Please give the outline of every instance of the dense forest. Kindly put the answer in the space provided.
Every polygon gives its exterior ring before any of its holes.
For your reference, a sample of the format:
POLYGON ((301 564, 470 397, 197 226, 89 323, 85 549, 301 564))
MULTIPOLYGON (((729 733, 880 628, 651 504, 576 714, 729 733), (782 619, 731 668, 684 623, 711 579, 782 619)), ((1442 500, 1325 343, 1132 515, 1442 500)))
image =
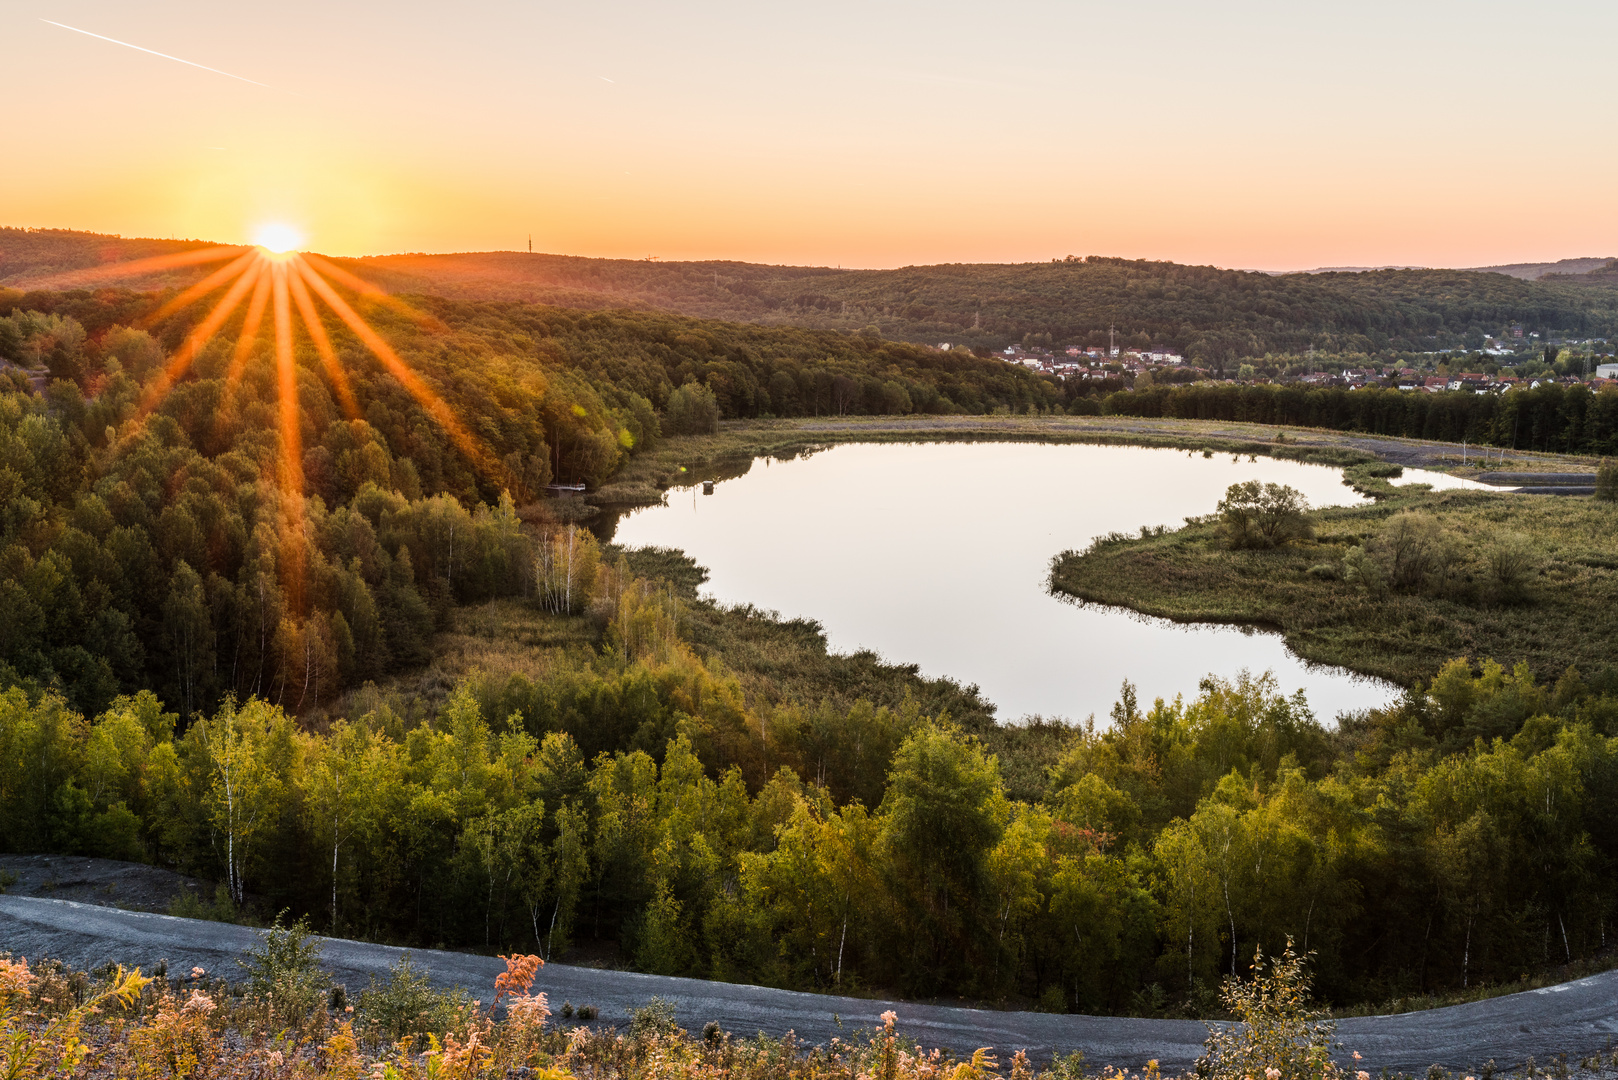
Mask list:
MULTIPOLYGON (((1220 367, 1269 353, 1373 354, 1481 345, 1483 334, 1500 333, 1513 324, 1549 335, 1606 338, 1618 333, 1618 296, 1609 273, 1526 280, 1499 273, 1450 270, 1399 270, 1281 275, 1096 256, 1026 264, 957 264, 872 271, 737 263, 610 260, 510 252, 447 255, 395 255, 335 261, 394 293, 439 295, 467 301, 518 300, 575 308, 660 310, 733 321, 856 331, 869 327, 887 338, 932 344, 946 341, 987 350, 1032 337, 1062 345, 1102 345, 1116 328, 1119 344, 1172 346, 1199 363, 1220 367)), ((25 288, 56 275, 147 255, 161 244, 179 251, 196 242, 129 241, 64 231, 0 229, 0 284, 25 288)), ((146 287, 179 282, 185 276, 172 273, 142 281, 146 287)))
POLYGON ((1333 732, 1264 679, 1207 680, 1196 700, 1142 704, 1127 684, 1107 726, 1062 732, 1035 791, 1008 793, 1003 760, 972 729, 915 707, 758 702, 685 638, 688 599, 667 587, 603 574, 592 591, 599 641, 516 673, 468 678, 429 716, 407 719, 414 700, 377 690, 354 695, 318 728, 258 697, 183 720, 148 693, 121 699, 93 718, 71 712, 58 696, 14 689, 0 697, 0 835, 10 850, 48 850, 153 860, 225 882, 208 915, 231 918, 242 901, 307 913, 325 930, 395 942, 565 954, 570 941, 644 970, 812 989, 865 989, 1036 1002, 1046 1009, 1153 1013, 1208 1010, 1219 978, 1289 936, 1315 954, 1320 992, 1341 1003, 1501 982, 1603 949, 1618 826, 1618 686, 1612 673, 1539 685, 1524 671, 1457 661, 1389 711, 1344 719, 1333 732))
POLYGON ((1237 421, 1322 428, 1494 446, 1508 449, 1590 455, 1618 455, 1618 393, 1609 388, 1593 392, 1587 386, 1546 383, 1497 395, 1461 391, 1431 394, 1385 389, 1313 388, 1297 385, 1211 383, 1115 392, 1099 400, 1074 400, 1069 411, 1132 416, 1237 421))

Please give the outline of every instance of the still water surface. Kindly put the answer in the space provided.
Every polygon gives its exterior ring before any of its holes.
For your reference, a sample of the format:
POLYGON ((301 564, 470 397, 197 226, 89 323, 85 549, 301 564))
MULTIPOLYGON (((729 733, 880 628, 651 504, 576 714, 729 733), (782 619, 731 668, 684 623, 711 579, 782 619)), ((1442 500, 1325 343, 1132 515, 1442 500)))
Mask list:
POLYGON ((1137 684, 1143 703, 1155 697, 1194 696, 1202 676, 1273 671, 1287 695, 1301 687, 1323 721, 1342 711, 1386 704, 1395 692, 1390 685, 1302 662, 1274 634, 1214 626, 1184 626, 1052 597, 1045 588, 1051 557, 1113 531, 1130 532, 1212 512, 1228 484, 1253 479, 1290 484, 1316 506, 1362 503, 1333 467, 1136 447, 979 443, 974 444, 844 445, 789 461, 758 459, 745 475, 719 482, 712 495, 673 489, 665 505, 633 511, 618 522, 614 539, 623 545, 678 547, 711 571, 705 591, 724 604, 746 603, 820 621, 834 651, 870 648, 892 661, 918 663, 924 673, 978 685, 1005 721, 1028 715, 1105 720, 1124 678, 1137 684))

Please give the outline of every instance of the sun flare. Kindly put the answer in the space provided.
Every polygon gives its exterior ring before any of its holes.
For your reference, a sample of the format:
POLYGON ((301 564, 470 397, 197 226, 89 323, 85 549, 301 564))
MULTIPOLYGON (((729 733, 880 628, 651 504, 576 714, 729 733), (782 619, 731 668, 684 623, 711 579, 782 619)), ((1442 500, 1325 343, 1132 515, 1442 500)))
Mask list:
POLYGON ((282 223, 267 223, 260 226, 254 234, 254 243, 272 254, 283 254, 297 249, 304 243, 304 237, 298 229, 290 225, 282 223))
POLYGON ((55 283, 81 286, 90 282, 211 264, 220 266, 170 297, 136 321, 139 328, 151 327, 193 305, 218 295, 144 390, 134 425, 126 434, 136 432, 186 375, 205 346, 244 308, 223 391, 223 402, 231 403, 260 337, 272 338, 280 438, 279 485, 292 499, 287 513, 298 519, 303 489, 301 431, 297 368, 298 327, 325 375, 338 405, 350 421, 364 416, 346 368, 354 359, 338 353, 321 307, 351 336, 351 344, 369 352, 439 426, 478 472, 512 490, 523 490, 491 449, 411 367, 340 291, 339 286, 360 302, 386 305, 420 325, 425 316, 377 287, 321 257, 296 250, 305 239, 297 228, 283 223, 266 223, 254 233, 254 247, 220 246, 121 262, 59 275, 55 283))

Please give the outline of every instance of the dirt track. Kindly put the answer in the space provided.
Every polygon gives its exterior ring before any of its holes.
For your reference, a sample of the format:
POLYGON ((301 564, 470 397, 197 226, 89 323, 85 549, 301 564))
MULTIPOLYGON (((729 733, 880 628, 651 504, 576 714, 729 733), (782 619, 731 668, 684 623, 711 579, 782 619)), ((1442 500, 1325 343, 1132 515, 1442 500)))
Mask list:
MULTIPOLYGON (((539 985, 554 1001, 598 1005, 602 1024, 622 1026, 629 1010, 656 996, 674 1001, 679 1024, 694 1030, 711 1020, 737 1035, 795 1033, 814 1044, 877 1025, 884 1009, 897 1011, 901 1032, 920 1043, 965 1053, 989 1044, 1005 1054, 1024 1048, 1037 1060, 1078 1049, 1092 1066, 1107 1064, 1138 1066, 1156 1058, 1167 1073, 1186 1070, 1200 1051, 1206 1028, 1197 1022, 986 1011, 850 998, 552 964, 542 971, 539 985)), ((1337 1032, 1346 1050, 1364 1055, 1357 1068, 1417 1071, 1434 1064, 1475 1071, 1492 1059, 1501 1068, 1513 1067, 1530 1055, 1543 1064, 1563 1051, 1574 1060, 1609 1049, 1618 1037, 1618 971, 1567 984, 1439 1010, 1342 1021, 1337 1032)), ((258 941, 258 930, 94 906, 53 899, 0 895, 0 949, 31 958, 52 957, 86 969, 114 961, 150 969, 162 959, 173 972, 200 966, 227 980, 237 973, 235 960, 258 941)), ((383 976, 406 950, 336 939, 322 939, 324 965, 352 992, 365 988, 372 976, 383 976)), ((486 992, 504 964, 492 958, 460 953, 413 951, 410 958, 437 985, 486 992)))

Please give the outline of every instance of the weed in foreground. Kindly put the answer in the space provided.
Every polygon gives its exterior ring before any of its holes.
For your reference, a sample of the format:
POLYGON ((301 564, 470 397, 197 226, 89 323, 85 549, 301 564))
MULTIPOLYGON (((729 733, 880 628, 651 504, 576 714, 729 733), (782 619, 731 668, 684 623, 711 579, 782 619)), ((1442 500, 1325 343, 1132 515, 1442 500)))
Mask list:
POLYGON ((1225 1007, 1240 1023, 1211 1025, 1203 1056, 1197 1061, 1197 1075, 1206 1080, 1345 1080, 1347 1072, 1332 1059, 1334 1024, 1327 1013, 1309 1009, 1309 981, 1306 971, 1307 956, 1295 954, 1290 937, 1282 954, 1266 961, 1261 949, 1254 954, 1252 981, 1226 980, 1221 994, 1225 1007))

